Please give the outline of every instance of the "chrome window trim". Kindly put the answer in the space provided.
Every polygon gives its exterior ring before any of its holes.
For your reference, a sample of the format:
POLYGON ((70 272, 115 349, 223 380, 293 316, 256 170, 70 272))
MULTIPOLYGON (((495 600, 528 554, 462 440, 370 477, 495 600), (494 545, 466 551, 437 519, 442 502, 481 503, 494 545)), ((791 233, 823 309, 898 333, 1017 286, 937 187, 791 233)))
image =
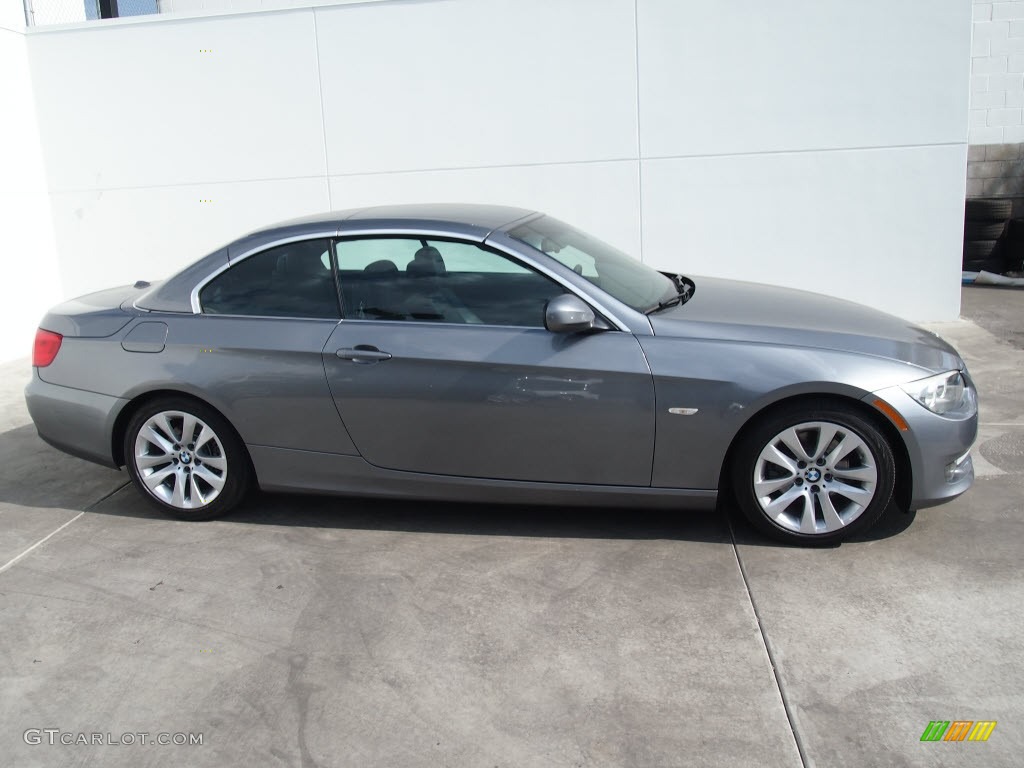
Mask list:
POLYGON ((456 328, 489 329, 503 329, 539 331, 550 332, 543 326, 502 325, 489 323, 456 323, 443 321, 411 320, 386 320, 362 318, 349 318, 340 320, 340 324, 357 323, 374 323, 389 326, 393 325, 440 326, 456 328))
MULTIPOLYGON (((530 255, 519 252, 486 236, 477 237, 454 233, 437 228, 412 227, 406 228, 357 227, 347 228, 335 227, 327 231, 316 231, 282 238, 259 245, 233 258, 229 254, 227 262, 209 274, 194 286, 189 297, 193 315, 204 315, 199 295, 202 289, 217 277, 247 258, 280 246, 305 240, 328 239, 339 242, 351 239, 378 237, 409 238, 434 237, 491 249, 549 278, 565 290, 594 307, 599 314, 612 324, 614 330, 632 333, 632 328, 618 316, 618 312, 596 297, 587 289, 572 283, 557 272, 530 255)), ((420 325, 450 325, 462 327, 487 327, 483 324, 449 323, 410 320, 396 321, 380 321, 340 317, 336 320, 328 318, 309 318, 285 316, 267 316, 224 314, 209 314, 210 317, 257 317, 281 319, 303 319, 336 322, 340 321, 363 322, 414 323, 420 325)), ((490 327, 511 328, 534 328, 539 326, 497 326, 486 324, 490 327)), ((539 214, 531 214, 523 218, 530 218, 539 214)))
POLYGON ((256 320, 277 320, 293 322, 310 322, 331 323, 336 325, 342 320, 339 318, 330 318, 307 316, 275 315, 253 315, 209 313, 204 313, 203 318, 247 319, 256 320))
MULTIPOLYGON (((346 240, 385 236, 397 238, 408 237, 435 237, 452 242, 475 245, 485 250, 490 250, 550 279, 566 291, 576 296, 589 305, 595 308, 598 313, 612 324, 614 330, 632 333, 631 328, 620 320, 604 303, 597 300, 537 260, 490 239, 490 235, 478 239, 463 235, 440 231, 429 231, 425 229, 411 229, 403 230, 390 228, 385 229, 346 230, 338 233, 337 241, 342 243, 346 240)), ((386 322, 415 322, 430 325, 448 325, 431 321, 382 321, 386 322)), ((463 323, 453 323, 449 325, 467 327, 478 327, 483 324, 463 323)), ((537 326, 493 326, 532 328, 537 326)), ((540 214, 530 214, 523 219, 529 219, 540 214)), ((491 234, 499 230, 492 230, 491 234)), ((545 258, 551 257, 541 254, 545 258)))
MULTIPOLYGON (((327 232, 313 232, 283 238, 259 245, 245 252, 234 258, 230 257, 230 247, 227 262, 219 267, 196 284, 189 295, 193 314, 203 314, 199 295, 202 289, 214 279, 232 267, 249 257, 280 246, 295 242, 325 238, 331 240, 336 239, 338 231, 336 226, 327 232)), ((240 317, 254 317, 250 315, 236 315, 240 317)))
POLYGON ((546 331, 544 326, 501 325, 489 323, 456 323, 440 321, 412 320, 386 320, 362 318, 344 318, 340 319, 315 317, 250 315, 208 313, 203 316, 209 318, 219 318, 239 320, 279 320, 293 322, 307 322, 330 323, 336 325, 354 323, 358 324, 371 323, 386 325, 447 326, 455 328, 529 330, 546 331))

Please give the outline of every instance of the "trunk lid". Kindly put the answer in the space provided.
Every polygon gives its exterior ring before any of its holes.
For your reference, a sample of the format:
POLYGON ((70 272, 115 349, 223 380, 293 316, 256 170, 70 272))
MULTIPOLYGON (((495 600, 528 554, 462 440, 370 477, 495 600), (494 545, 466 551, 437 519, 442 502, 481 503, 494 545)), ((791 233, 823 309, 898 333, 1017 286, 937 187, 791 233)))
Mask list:
POLYGON ((88 337, 97 338, 110 336, 122 329, 133 318, 144 313, 132 307, 134 299, 150 287, 148 283, 141 287, 135 287, 142 284, 137 282, 136 286, 122 286, 89 294, 69 300, 50 309, 40 324, 41 328, 69 337, 88 337))

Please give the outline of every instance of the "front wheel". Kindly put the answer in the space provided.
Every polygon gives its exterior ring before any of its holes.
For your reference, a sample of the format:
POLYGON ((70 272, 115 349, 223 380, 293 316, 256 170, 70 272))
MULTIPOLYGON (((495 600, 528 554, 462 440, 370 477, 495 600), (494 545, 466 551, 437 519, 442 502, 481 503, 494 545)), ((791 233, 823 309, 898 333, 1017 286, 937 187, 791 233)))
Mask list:
POLYGON ((236 505, 244 496, 250 484, 250 469, 244 446, 230 425, 215 411, 201 403, 183 398, 161 398, 145 405, 134 414, 125 433, 124 454, 131 479, 143 496, 167 514, 186 520, 205 520, 220 516, 236 505))
POLYGON ((827 403, 816 405, 801 405, 782 409, 762 421, 742 438, 732 468, 732 479, 738 503, 748 520, 760 531, 779 540, 806 545, 835 543, 870 528, 881 516, 891 500, 895 481, 895 463, 891 447, 877 428, 851 408, 827 403))

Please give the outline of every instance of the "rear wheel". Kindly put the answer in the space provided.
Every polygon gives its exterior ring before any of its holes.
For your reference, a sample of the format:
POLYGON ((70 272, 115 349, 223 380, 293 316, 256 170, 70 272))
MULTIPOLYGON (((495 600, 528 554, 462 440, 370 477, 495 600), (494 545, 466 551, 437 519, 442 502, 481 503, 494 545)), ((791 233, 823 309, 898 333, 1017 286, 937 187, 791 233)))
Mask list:
POLYGON ((783 409, 769 416, 743 437, 736 453, 732 474, 737 500, 746 517, 759 530, 779 540, 807 545, 835 543, 870 528, 881 517, 892 496, 895 479, 895 463, 891 448, 877 428, 851 408, 829 403, 816 406, 802 405, 783 409))
POLYGON ((124 455, 131 478, 144 497, 166 513, 184 520, 204 520, 220 516, 235 506, 244 496, 250 484, 250 469, 244 446, 230 425, 215 411, 201 403, 184 398, 161 398, 145 405, 132 417, 125 434, 124 455))

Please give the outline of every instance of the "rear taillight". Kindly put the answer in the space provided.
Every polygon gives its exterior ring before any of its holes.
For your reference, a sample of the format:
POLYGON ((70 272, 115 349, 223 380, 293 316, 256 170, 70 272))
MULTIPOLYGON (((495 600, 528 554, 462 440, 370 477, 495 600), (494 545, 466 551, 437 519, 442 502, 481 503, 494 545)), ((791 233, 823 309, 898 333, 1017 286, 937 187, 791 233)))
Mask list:
POLYGON ((63 338, 60 334, 39 328, 36 333, 33 351, 33 366, 40 367, 46 367, 52 363, 59 351, 63 338))

